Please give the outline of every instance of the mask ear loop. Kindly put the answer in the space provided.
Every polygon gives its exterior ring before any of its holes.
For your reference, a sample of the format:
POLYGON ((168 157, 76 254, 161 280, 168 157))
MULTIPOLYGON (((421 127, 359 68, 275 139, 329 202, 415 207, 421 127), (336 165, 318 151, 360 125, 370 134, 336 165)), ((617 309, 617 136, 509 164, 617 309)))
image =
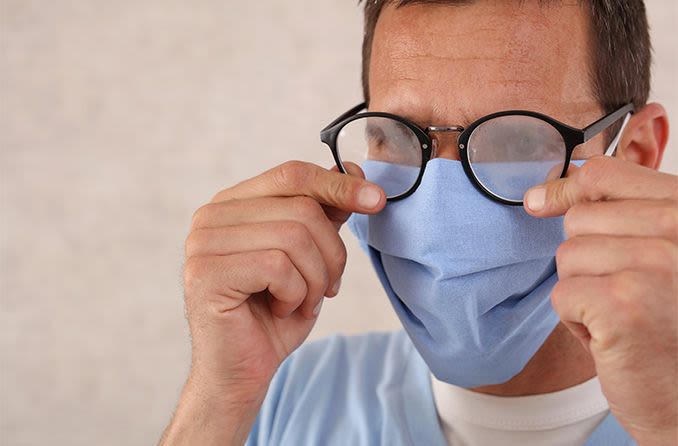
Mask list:
POLYGON ((625 117, 621 127, 619 131, 605 152, 603 156, 612 156, 615 154, 617 147, 625 128, 629 121, 632 113, 627 113, 625 117))

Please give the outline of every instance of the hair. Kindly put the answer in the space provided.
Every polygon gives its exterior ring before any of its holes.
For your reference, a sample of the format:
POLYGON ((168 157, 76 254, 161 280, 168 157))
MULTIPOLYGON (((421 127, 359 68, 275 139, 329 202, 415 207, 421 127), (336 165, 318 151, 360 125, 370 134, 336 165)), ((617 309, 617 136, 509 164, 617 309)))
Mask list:
MULTIPOLYGON (((650 90, 651 45, 647 17, 643 0, 586 0, 589 11, 590 23, 590 52, 592 59, 591 63, 590 78, 595 99, 606 113, 610 113, 620 106, 630 102, 638 109, 647 103, 650 90)), ((458 5, 474 3, 474 0, 366 0, 364 7, 364 34, 362 52, 362 84, 365 101, 369 104, 369 67, 375 28, 382 9, 387 5, 394 4, 398 7, 414 4, 431 4, 458 5)))

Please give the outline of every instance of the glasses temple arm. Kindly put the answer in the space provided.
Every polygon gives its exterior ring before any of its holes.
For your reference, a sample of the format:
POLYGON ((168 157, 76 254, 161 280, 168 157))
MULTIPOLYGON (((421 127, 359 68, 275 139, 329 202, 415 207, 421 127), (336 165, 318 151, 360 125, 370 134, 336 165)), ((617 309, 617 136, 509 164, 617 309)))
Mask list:
POLYGON ((366 103, 363 102, 338 117, 329 124, 322 130, 323 132, 349 117, 356 114, 367 107, 366 103))
POLYGON ((602 118, 583 129, 584 133, 584 142, 588 141, 603 131, 626 114, 634 112, 634 104, 629 103, 612 113, 602 118))

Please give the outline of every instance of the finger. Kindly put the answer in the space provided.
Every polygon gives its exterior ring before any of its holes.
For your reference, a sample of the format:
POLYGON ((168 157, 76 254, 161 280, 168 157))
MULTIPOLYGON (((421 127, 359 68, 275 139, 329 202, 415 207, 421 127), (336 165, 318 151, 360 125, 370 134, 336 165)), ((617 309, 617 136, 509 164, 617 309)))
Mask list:
POLYGON ((554 309, 562 321, 585 326, 591 336, 592 348, 606 348, 622 339, 632 342, 637 335, 653 325, 650 315, 657 315, 656 308, 664 306, 672 316, 675 308, 675 286, 672 278, 662 274, 626 270, 602 276, 578 276, 560 280, 552 290, 551 301, 554 309))
POLYGON ((314 199, 307 197, 265 197, 248 200, 233 200, 209 204, 202 207, 194 214, 192 225, 193 231, 200 229, 270 222, 290 221, 304 224, 310 233, 328 268, 330 284, 327 294, 332 295, 331 291, 343 273, 347 257, 346 248, 332 223, 328 219, 320 205, 314 199))
POLYGON ((592 201, 624 199, 644 199, 671 200, 675 202, 678 198, 678 177, 653 170, 636 164, 611 157, 600 156, 589 159, 583 166, 567 177, 547 182, 528 191, 525 196, 525 209, 530 214, 539 217, 550 217, 562 215, 575 204, 592 201))
POLYGON ((234 199, 244 199, 271 196, 296 196, 301 195, 313 198, 322 204, 327 205, 349 212, 376 213, 385 205, 386 199, 385 193, 380 187, 361 178, 330 171, 313 164, 297 161, 290 161, 274 168, 254 178, 247 180, 221 192, 214 197, 213 201, 222 201, 234 199))
MULTIPOLYGON (((338 231, 343 224, 347 221, 351 214, 351 213, 331 206, 323 205, 323 209, 337 231, 338 231)), ((344 166, 350 175, 356 176, 363 179, 365 178, 364 172, 362 170, 357 164, 345 161, 344 166)), ((339 172, 338 167, 336 166, 332 166, 329 171, 339 172)))
POLYGON ((628 237, 601 235, 584 235, 568 239, 560 245, 556 253, 556 258, 558 275, 561 280, 576 276, 600 276, 626 270, 653 272, 663 272, 669 275, 673 273, 678 262, 678 248, 673 242, 660 238, 628 237))
POLYGON ((561 321, 563 324, 579 341, 586 351, 587 350, 591 354, 590 348, 590 344, 591 336, 587 328, 583 324, 571 322, 561 321))
POLYGON ((577 324, 583 324, 586 328, 591 321, 590 316, 593 309, 598 307, 600 303, 600 296, 603 295, 606 283, 604 278, 597 276, 578 276, 576 277, 566 278, 560 279, 554 287, 551 294, 551 300, 553 308, 563 322, 577 324))
POLYGON ((617 201, 586 202, 575 205, 569 209, 565 215, 564 224, 565 231, 569 238, 587 234, 606 234, 620 236, 653 237, 665 238, 674 242, 678 242, 678 208, 674 202, 669 200, 623 200, 617 201))
MULTIPOLYGON (((599 347, 602 343, 606 346, 612 345, 623 335, 624 327, 616 323, 615 319, 617 312, 625 311, 622 306, 620 298, 625 295, 619 293, 615 284, 614 275, 605 276, 579 276, 559 280, 551 293, 551 301, 553 308, 567 328, 583 343, 590 349, 593 341, 599 347), (614 286, 614 294, 610 293, 614 286)), ((625 290, 627 297, 636 291, 629 289, 625 290)))
POLYGON ((193 307, 207 306, 213 311, 221 313, 233 310, 243 303, 253 294, 267 290, 278 303, 272 309, 274 315, 279 318, 285 318, 292 314, 303 302, 307 293, 306 282, 285 253, 279 250, 267 250, 225 256, 195 257, 187 259, 184 270, 184 279, 187 304, 193 307))
POLYGON ((186 245, 186 258, 197 256, 225 256, 244 252, 276 249, 284 252, 289 258, 305 280, 307 288, 307 294, 302 307, 302 311, 306 317, 312 317, 315 306, 330 286, 328 269, 320 252, 306 226, 301 223, 290 221, 284 222, 270 222, 196 230, 189 235, 186 245))

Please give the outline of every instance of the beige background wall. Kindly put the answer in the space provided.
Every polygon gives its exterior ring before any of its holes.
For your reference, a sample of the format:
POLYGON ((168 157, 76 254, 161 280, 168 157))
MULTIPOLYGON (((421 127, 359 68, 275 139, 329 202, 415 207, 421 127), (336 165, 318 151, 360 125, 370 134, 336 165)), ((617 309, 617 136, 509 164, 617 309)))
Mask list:
MULTIPOLYGON (((330 166, 330 153, 318 142, 318 130, 338 113, 360 101, 359 78, 361 15, 353 0, 268 1, 104 0, 58 1, 2 0, 0 90, 1 241, 0 444, 110 445, 155 443, 170 415, 188 367, 189 348, 181 294, 182 243, 193 211, 220 189, 293 157, 330 166)), ((351 254, 341 297, 327 303, 312 338, 337 332, 351 333, 399 326, 364 258, 351 238, 346 238, 351 254)), ((656 51, 654 97, 667 105, 674 124, 678 124, 676 29, 678 1, 648 0, 656 51)), ((664 170, 678 171, 678 149, 671 143, 664 170)))

